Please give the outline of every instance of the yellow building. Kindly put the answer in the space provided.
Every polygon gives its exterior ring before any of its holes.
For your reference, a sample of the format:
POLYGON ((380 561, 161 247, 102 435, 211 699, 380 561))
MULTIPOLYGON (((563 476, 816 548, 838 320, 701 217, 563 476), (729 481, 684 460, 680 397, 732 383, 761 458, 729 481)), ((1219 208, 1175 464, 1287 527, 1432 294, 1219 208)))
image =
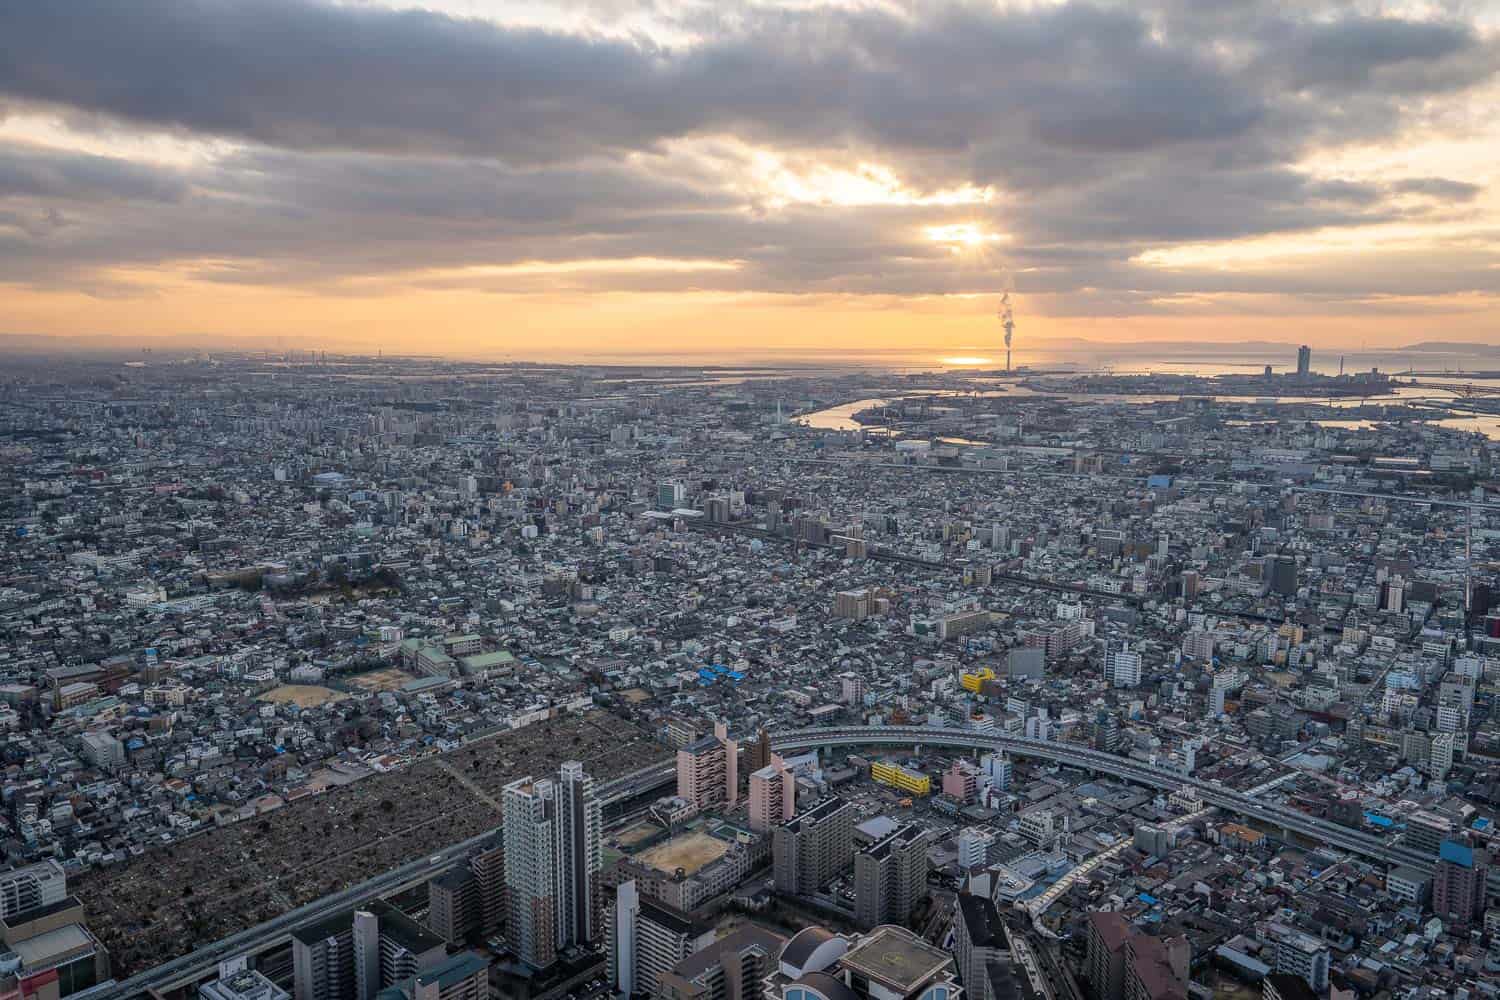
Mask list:
POLYGON ((996 678, 995 672, 986 666, 974 673, 965 673, 960 676, 961 685, 964 689, 973 693, 979 693, 984 682, 996 678))
POLYGON ((871 764, 870 776, 873 780, 911 794, 924 796, 930 793, 931 780, 927 775, 912 770, 898 764, 882 761, 877 761, 871 764))

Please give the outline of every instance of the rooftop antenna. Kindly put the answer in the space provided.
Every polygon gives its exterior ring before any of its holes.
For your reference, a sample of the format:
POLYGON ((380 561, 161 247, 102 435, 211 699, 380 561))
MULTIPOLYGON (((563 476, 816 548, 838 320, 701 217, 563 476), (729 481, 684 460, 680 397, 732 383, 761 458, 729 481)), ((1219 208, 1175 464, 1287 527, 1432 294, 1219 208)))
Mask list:
POLYGON ((1002 294, 999 315, 1004 331, 1004 342, 1006 350, 1006 371, 1008 375, 1012 370, 1011 355, 1014 326, 1013 312, 1008 290, 1002 294))

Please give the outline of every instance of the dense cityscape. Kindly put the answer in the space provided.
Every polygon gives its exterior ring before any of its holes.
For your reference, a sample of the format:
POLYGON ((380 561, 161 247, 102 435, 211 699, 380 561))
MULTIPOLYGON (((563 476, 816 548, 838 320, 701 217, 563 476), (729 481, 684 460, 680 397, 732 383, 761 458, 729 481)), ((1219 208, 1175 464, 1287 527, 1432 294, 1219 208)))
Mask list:
POLYGON ((1492 996, 1500 992, 1500 871, 1490 871, 1500 791, 1500 722, 1491 711, 1500 670, 1500 504, 1490 383, 1373 372, 1317 374, 1306 348, 1251 375, 1131 375, 1067 371, 574 367, 257 352, 60 362, 17 358, 0 380, 0 716, 6 773, 0 816, 0 996, 233 1000, 605 1000, 1096 1000, 1492 996))

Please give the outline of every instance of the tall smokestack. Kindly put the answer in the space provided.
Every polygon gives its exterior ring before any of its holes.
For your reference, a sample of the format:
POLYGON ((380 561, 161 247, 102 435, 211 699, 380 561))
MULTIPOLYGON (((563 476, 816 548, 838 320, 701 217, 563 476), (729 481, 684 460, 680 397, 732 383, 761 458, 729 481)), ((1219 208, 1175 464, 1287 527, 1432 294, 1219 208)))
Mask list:
POLYGON ((1006 370, 1008 374, 1011 370, 1011 351, 1014 328, 1013 312, 1009 297, 1009 292, 1002 293, 999 315, 1004 331, 1004 342, 1006 349, 1006 370))

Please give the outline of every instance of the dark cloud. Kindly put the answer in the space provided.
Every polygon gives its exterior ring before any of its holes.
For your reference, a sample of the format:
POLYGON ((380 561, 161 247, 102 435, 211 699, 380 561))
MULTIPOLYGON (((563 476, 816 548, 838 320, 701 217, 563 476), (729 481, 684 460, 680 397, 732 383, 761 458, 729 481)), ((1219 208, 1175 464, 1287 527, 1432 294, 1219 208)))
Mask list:
POLYGON ((177 201, 185 196, 188 187, 182 178, 169 171, 146 166, 124 159, 12 145, 0 148, 0 198, 11 196, 37 196, 77 200, 120 199, 160 201, 177 201))
MULTIPOLYGON (((1232 0, 1166 0, 1151 7, 1074 2, 1009 10, 980 4, 794 9, 693 7, 677 25, 697 42, 670 46, 632 34, 580 34, 508 27, 432 13, 294 0, 80 0, 0 5, 0 110, 46 108, 86 121, 240 139, 236 151, 182 170, 15 145, 0 146, 0 272, 40 283, 113 265, 215 259, 204 280, 337 285, 350 277, 530 261, 641 257, 736 260, 735 270, 496 277, 492 287, 712 288, 874 294, 941 293, 999 288, 1002 258, 1026 293, 1078 297, 1079 308, 1149 309, 1158 296, 1216 291, 1262 294, 1273 277, 1169 273, 1130 262, 1150 247, 1436 217, 1475 199, 1475 185, 1436 176, 1361 183, 1313 178, 1295 166, 1321 148, 1388 137, 1496 75, 1496 45, 1468 22, 1363 17, 1232 0), (992 206, 781 206, 746 182, 751 165, 733 138, 804 163, 887 163, 920 193, 968 183, 1002 190, 992 206), (1015 237, 982 271, 923 236, 924 227, 971 220, 1015 237)), ((1350 296, 1371 288, 1470 289, 1486 272, 1488 257, 1476 267, 1357 266, 1281 276, 1300 294, 1350 296)))
POLYGON ((1392 70, 1382 83, 1424 93, 1465 87, 1496 71, 1495 52, 1469 25, 1374 19, 1292 22, 1268 15, 1247 37, 1230 37, 1168 11, 1155 20, 1141 11, 1076 4, 1018 12, 974 5, 919 6, 909 15, 869 9, 757 10, 698 26, 710 41, 671 48, 641 40, 512 28, 425 12, 334 6, 302 0, 77 0, 67 4, 10 4, 0 7, 0 94, 159 126, 241 137, 288 148, 480 154, 516 161, 551 162, 610 149, 643 149, 685 134, 730 130, 796 144, 862 143, 893 152, 963 151, 993 140, 1014 140, 1013 155, 1025 160, 1028 142, 1105 155, 1242 136, 1260 124, 1274 124, 1285 93, 1317 85, 1350 89, 1392 70), (1219 54, 1219 43, 1257 41, 1257 59, 1242 67, 1219 54))
POLYGON ((1272 74, 1294 88, 1339 93, 1385 89, 1408 95, 1447 91, 1475 83, 1495 72, 1495 46, 1484 43, 1474 27, 1465 23, 1421 21, 1351 15, 1334 19, 1305 22, 1270 20, 1259 31, 1263 54, 1256 69, 1272 74))
POLYGON ((1419 177, 1399 180, 1391 186, 1394 191, 1401 194, 1415 194, 1446 201, 1465 202, 1473 200, 1483 190, 1479 185, 1438 177, 1419 177))

